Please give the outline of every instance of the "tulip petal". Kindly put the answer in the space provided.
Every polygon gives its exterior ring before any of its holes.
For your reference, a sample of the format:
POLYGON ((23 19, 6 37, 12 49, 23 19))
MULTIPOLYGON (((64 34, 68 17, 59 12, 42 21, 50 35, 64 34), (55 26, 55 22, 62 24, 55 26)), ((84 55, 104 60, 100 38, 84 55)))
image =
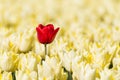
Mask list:
POLYGON ((53 24, 49 24, 45 26, 41 24, 39 24, 37 28, 36 27, 38 39, 40 43, 45 44, 51 43, 54 39, 59 29, 60 28, 58 28, 54 30, 54 28, 53 24))
POLYGON ((48 42, 49 42, 51 35, 54 31, 54 26, 51 24, 46 25, 48 26, 48 35, 49 39, 48 37, 48 42))
POLYGON ((41 33, 41 28, 40 27, 36 27, 37 34, 38 32, 41 33))
POLYGON ((50 34, 49 43, 51 43, 53 41, 56 35, 59 30, 59 26, 58 28, 53 31, 55 32, 52 32, 51 36, 50 34))
POLYGON ((47 39, 47 38, 46 34, 42 31, 40 27, 38 27, 36 28, 37 32, 37 35, 39 42, 45 44, 47 39))
POLYGON ((45 28, 44 26, 43 32, 47 32, 46 33, 49 37, 49 33, 50 35, 53 31, 54 33, 54 26, 52 24, 48 24, 48 26, 47 24, 45 28))
POLYGON ((52 32, 54 31, 50 29, 52 28, 47 27, 43 27, 45 28, 41 30, 43 31, 45 38, 46 36, 46 41, 45 39, 47 45, 48 41, 49 43, 49 39, 51 32, 52 32))
POLYGON ((40 24, 37 26, 40 27, 42 30, 45 26, 41 24, 40 24))
POLYGON ((54 31, 54 27, 53 24, 49 24, 45 26, 48 27, 52 30, 54 31))

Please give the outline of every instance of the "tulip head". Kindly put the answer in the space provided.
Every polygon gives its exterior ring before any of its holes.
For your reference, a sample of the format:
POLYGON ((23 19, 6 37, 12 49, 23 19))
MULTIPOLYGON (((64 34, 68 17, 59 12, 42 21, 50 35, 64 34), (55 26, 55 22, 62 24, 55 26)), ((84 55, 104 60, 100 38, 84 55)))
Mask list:
POLYGON ((51 43, 54 39, 56 35, 59 30, 59 27, 56 29, 55 30, 53 24, 49 24, 45 26, 41 24, 39 24, 37 28, 36 26, 37 35, 39 42, 43 44, 47 44, 51 43))

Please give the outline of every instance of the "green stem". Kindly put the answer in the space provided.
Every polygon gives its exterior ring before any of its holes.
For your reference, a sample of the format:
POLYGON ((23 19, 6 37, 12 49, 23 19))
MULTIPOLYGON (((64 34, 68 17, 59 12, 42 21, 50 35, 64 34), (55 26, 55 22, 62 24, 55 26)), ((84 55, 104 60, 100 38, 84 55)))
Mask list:
POLYGON ((72 76, 72 72, 71 71, 67 71, 63 66, 65 72, 67 72, 68 76, 67 80, 73 80, 72 76))
POLYGON ((12 72, 12 80, 16 80, 15 73, 16 72, 12 72))
MULTIPOLYGON (((45 50, 45 56, 47 55, 47 44, 44 44, 45 50)), ((43 56, 41 63, 41 65, 44 60, 45 62, 45 57, 44 58, 43 56)))
POLYGON ((109 69, 113 68, 113 66, 112 59, 109 66, 109 69))
POLYGON ((47 44, 43 45, 45 46, 45 55, 47 55, 47 44))

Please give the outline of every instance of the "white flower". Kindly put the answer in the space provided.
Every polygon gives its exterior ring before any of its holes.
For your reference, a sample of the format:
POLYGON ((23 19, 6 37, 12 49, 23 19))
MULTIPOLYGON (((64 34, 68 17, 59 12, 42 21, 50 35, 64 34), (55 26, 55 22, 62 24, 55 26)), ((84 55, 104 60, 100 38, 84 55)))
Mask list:
POLYGON ((44 79, 49 80, 58 79, 56 80, 60 79, 61 80, 61 79, 66 80, 67 76, 63 71, 61 64, 61 62, 59 62, 59 60, 57 58, 53 57, 49 58, 47 55, 45 61, 42 62, 42 65, 38 64, 38 72, 39 80, 43 80, 44 79))
POLYGON ((9 36, 9 43, 8 44, 9 48, 8 49, 13 51, 17 53, 19 50, 19 48, 17 44, 19 40, 18 38, 20 37, 16 35, 18 34, 16 33, 15 33, 9 36))
POLYGON ((30 50, 32 46, 33 38, 34 30, 32 29, 28 29, 24 30, 22 33, 22 31, 19 33, 14 33, 11 35, 10 35, 8 39, 9 39, 9 45, 8 43, 9 49, 10 50, 14 51, 18 52, 18 51, 22 52, 26 52, 30 50))
POLYGON ((12 77, 12 73, 10 72, 6 72, 6 71, 2 73, 0 73, 0 80, 13 80, 12 77))
POLYGON ((91 47, 90 48, 90 53, 87 55, 92 54, 93 62, 92 66, 93 66, 100 69, 104 69, 104 67, 108 66, 108 65, 111 61, 111 60, 114 56, 115 55, 117 46, 115 45, 111 46, 111 45, 112 44, 108 45, 108 42, 104 42, 106 41, 98 43, 93 43, 91 47))
POLYGON ((25 52, 30 50, 32 46, 33 38, 33 34, 34 30, 30 29, 32 30, 27 29, 29 30, 26 29, 26 32, 25 30, 23 34, 19 36, 19 40, 18 43, 19 49, 21 52, 25 52))
POLYGON ((9 47, 9 50, 12 50, 18 52, 18 51, 22 52, 26 52, 30 50, 32 46, 33 39, 34 37, 33 38, 34 30, 32 29, 27 29, 22 32, 22 30, 20 33, 16 33, 18 32, 12 34, 12 35, 9 36, 9 45, 8 43, 9 47))
POLYGON ((0 44, 0 50, 8 50, 9 47, 8 46, 9 40, 8 39, 4 39, 0 38, 1 39, 0 42, 1 46, 0 44))
POLYGON ((72 71, 72 61, 75 57, 76 56, 74 51, 71 51, 67 53, 63 53, 63 56, 61 56, 62 64, 65 68, 66 69, 69 71, 72 71))
POLYGON ((116 67, 120 66, 120 58, 119 57, 115 57, 114 59, 113 57, 113 66, 116 67))
POLYGON ((117 72, 115 69, 114 73, 115 71, 114 76, 115 80, 120 80, 120 66, 117 66, 117 72))
POLYGON ((118 41, 120 40, 120 35, 119 37, 120 33, 120 27, 114 27, 113 30, 113 35, 112 33, 113 40, 118 41))
MULTIPOLYGON (((34 43, 34 50, 36 54, 38 54, 43 57, 45 56, 44 47, 44 45, 40 44, 38 40, 35 40, 34 43)), ((37 35, 36 34, 36 36, 37 36, 37 35)))
POLYGON ((111 70, 106 68, 104 70, 100 72, 100 80, 114 80, 115 79, 114 74, 115 73, 111 70))
POLYGON ((35 71, 37 71, 37 64, 41 62, 41 57, 38 55, 32 52, 27 53, 29 54, 20 54, 19 57, 20 59, 19 60, 18 69, 21 70, 35 71))
POLYGON ((16 80, 37 80, 37 72, 33 71, 30 72, 26 70, 27 71, 23 71, 20 70, 16 71, 16 80))
POLYGON ((83 62, 81 62, 80 57, 76 57, 75 61, 74 59, 73 62, 72 66, 73 74, 73 78, 79 80, 95 80, 95 79, 96 75, 95 77, 96 73, 96 70, 93 68, 88 64, 87 65, 83 62))
POLYGON ((89 65, 86 65, 85 68, 85 80, 95 80, 95 79, 96 75, 95 77, 96 71, 96 70, 89 65))
POLYGON ((16 70, 18 63, 18 55, 12 52, 3 52, 5 53, 0 53, 0 67, 2 71, 12 71, 16 70))

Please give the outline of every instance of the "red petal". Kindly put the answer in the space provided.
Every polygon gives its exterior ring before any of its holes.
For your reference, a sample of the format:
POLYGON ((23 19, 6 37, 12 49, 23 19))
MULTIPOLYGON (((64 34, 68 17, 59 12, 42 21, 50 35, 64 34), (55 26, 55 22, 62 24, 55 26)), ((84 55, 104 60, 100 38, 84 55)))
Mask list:
POLYGON ((50 39, 51 34, 54 32, 54 28, 53 24, 48 24, 47 26, 48 30, 48 35, 50 39))
POLYGON ((59 30, 59 26, 56 30, 55 28, 55 31, 50 35, 49 42, 50 43, 53 41, 56 35, 59 30))
POLYGON ((58 26, 57 30, 56 28, 53 34, 53 35, 57 35, 56 34, 60 28, 58 26))
POLYGON ((45 44, 51 43, 54 39, 59 29, 60 28, 58 28, 54 30, 54 28, 53 24, 49 24, 45 26, 41 24, 39 24, 37 28, 36 27, 38 39, 40 43, 45 44))
POLYGON ((48 27, 52 30, 54 31, 54 27, 53 24, 49 24, 45 26, 48 27))
POLYGON ((49 39, 50 35, 49 37, 50 32, 50 28, 48 27, 43 27, 45 28, 41 30, 43 31, 45 38, 46 36, 46 45, 48 43, 49 39))
POLYGON ((41 32, 41 28, 40 27, 36 27, 36 31, 39 32, 41 32))
POLYGON ((45 44, 46 44, 47 40, 47 36, 46 35, 40 28, 41 27, 37 27, 36 29, 37 31, 37 36, 40 43, 45 44))
POLYGON ((40 24, 37 26, 40 27, 42 30, 45 26, 41 24, 40 24))
POLYGON ((46 34, 50 33, 49 32, 49 27, 45 27, 41 30, 46 34))

